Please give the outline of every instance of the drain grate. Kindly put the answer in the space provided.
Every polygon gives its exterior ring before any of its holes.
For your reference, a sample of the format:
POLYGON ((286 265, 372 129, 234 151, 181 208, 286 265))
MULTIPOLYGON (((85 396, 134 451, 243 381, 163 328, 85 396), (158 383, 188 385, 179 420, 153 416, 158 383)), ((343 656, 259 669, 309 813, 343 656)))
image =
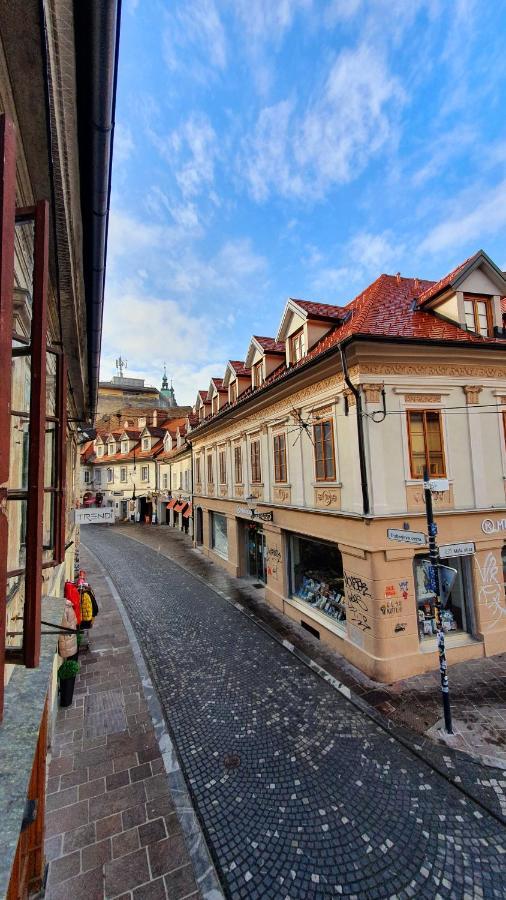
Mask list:
POLYGON ((257 589, 262 589, 266 586, 262 583, 254 583, 252 586, 257 589))
POLYGON ((239 767, 241 763, 241 759, 239 754, 235 753, 230 753, 225 755, 224 760, 223 759, 225 769, 230 770, 235 769, 239 767))

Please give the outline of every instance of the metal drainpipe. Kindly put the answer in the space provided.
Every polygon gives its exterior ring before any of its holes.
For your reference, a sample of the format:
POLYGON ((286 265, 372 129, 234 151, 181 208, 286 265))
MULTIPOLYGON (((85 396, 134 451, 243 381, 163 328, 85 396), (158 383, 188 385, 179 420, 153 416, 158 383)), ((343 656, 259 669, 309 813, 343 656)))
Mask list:
POLYGON ((357 420, 357 428, 361 484, 364 516, 370 515, 370 506, 365 449, 365 445, 363 421, 362 399, 359 391, 352 382, 349 377, 345 352, 342 346, 340 348, 341 360, 345 382, 354 395, 356 400, 357 420))

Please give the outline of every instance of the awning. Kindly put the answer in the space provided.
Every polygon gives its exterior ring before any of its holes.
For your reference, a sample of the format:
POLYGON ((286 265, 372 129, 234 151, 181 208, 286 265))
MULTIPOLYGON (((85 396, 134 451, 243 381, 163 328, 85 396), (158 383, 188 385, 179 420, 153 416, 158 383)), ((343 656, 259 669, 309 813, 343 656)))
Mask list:
POLYGON ((187 505, 186 501, 179 501, 175 507, 174 508, 174 512, 176 513, 180 513, 185 509, 187 505))
POLYGON ((188 518, 191 516, 192 516, 192 504, 190 503, 187 508, 185 512, 183 513, 183 517, 188 518))
POLYGON ((172 509, 176 505, 177 501, 176 499, 172 499, 168 501, 166 509, 172 509))

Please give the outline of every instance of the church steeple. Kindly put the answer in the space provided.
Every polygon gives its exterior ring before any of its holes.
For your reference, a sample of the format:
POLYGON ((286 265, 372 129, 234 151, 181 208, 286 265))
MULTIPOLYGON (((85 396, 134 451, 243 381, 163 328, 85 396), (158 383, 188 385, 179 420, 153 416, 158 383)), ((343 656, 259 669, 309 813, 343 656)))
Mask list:
POLYGON ((166 366, 164 363, 164 371, 162 379, 161 392, 169 391, 168 390, 168 382, 166 370, 166 366))
POLYGON ((160 393, 166 401, 169 408, 177 407, 177 403, 174 390, 172 383, 172 379, 169 387, 165 363, 164 365, 164 371, 160 393))

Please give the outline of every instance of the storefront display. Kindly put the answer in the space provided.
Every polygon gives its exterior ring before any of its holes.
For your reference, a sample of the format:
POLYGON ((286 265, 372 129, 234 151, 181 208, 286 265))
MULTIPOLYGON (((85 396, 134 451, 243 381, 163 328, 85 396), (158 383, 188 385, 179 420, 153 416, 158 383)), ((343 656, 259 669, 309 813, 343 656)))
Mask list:
POLYGON ((216 513, 212 513, 212 546, 215 552, 217 553, 225 559, 228 559, 228 544, 227 521, 226 516, 216 513))
MULTIPOLYGON (((446 606, 442 611, 441 618, 444 632, 472 632, 471 624, 472 618, 469 595, 470 589, 470 582, 467 557, 452 558, 452 565, 457 571, 457 576, 446 606)), ((419 636, 421 641, 433 638, 437 631, 436 626, 434 602, 434 592, 431 582, 431 569, 428 556, 419 556, 414 559, 414 572, 419 636)))
POLYGON ((336 623, 344 627, 346 616, 342 555, 336 545, 298 537, 293 535, 290 540, 291 560, 291 588, 292 596, 325 614, 336 623))

